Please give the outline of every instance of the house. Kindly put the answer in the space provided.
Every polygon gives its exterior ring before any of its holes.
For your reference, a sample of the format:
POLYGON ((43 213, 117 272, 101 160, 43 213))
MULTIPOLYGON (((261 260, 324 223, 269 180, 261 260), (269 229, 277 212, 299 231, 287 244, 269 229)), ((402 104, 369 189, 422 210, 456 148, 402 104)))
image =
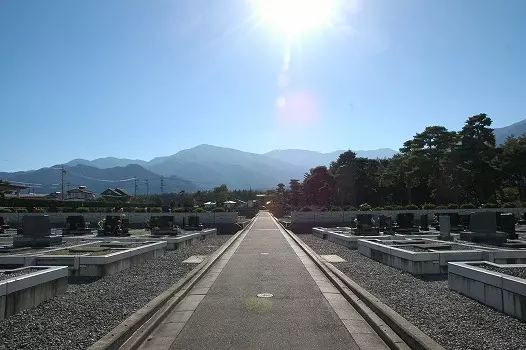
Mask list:
POLYGON ((227 201, 226 201, 223 203, 226 208, 229 209, 233 209, 234 207, 237 203, 234 201, 229 201, 231 200, 227 201))
POLYGON ((95 196, 94 192, 90 191, 85 187, 87 186, 78 186, 80 187, 74 189, 66 191, 66 196, 67 200, 94 200, 95 196))
POLYGON ((213 208, 217 205, 216 204, 215 202, 208 202, 204 203, 204 205, 205 209, 209 209, 208 210, 213 208))
POLYGON ((20 184, 16 184, 8 181, 0 180, 0 193, 6 194, 6 198, 8 196, 15 197, 19 196, 21 191, 28 188, 27 186, 20 184))
POLYGON ((113 200, 121 202, 128 202, 132 197, 133 196, 124 190, 119 188, 109 188, 107 189, 101 193, 101 196, 105 199, 109 200, 113 200))

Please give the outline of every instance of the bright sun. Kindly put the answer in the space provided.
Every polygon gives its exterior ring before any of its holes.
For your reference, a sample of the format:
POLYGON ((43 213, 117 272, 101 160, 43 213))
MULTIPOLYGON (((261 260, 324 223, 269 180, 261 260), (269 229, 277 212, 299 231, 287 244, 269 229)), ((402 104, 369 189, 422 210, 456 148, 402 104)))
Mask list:
POLYGON ((257 10, 263 21, 272 24, 287 35, 298 35, 309 30, 330 24, 334 9, 336 0, 257 0, 257 10))

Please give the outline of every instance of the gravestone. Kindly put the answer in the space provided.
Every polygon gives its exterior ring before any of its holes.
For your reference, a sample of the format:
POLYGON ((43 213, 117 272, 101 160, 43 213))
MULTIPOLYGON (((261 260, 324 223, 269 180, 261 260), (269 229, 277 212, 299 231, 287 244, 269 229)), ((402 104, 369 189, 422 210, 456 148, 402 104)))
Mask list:
POLYGON ((519 219, 518 222, 519 225, 526 225, 526 212, 525 211, 519 219))
POLYGON ((108 215, 105 219, 102 228, 98 230, 98 234, 102 236, 129 236, 129 219, 118 215, 108 215))
POLYGON ((200 224, 200 218, 201 217, 193 215, 195 216, 188 216, 187 219, 187 225, 184 225, 185 223, 185 219, 183 218, 183 228, 186 230, 195 230, 195 231, 204 229, 202 224, 200 224))
POLYGON ((462 230, 466 230, 469 229, 470 215, 471 214, 461 214, 460 217, 460 223, 462 230))
POLYGON ((500 231, 506 232, 508 235, 508 239, 517 239, 518 237, 515 230, 515 219, 513 214, 511 213, 499 213, 499 218, 497 228, 500 231))
POLYGON ((452 240, 451 231, 450 216, 444 215, 440 216, 439 215, 440 235, 440 240, 444 240, 448 241, 452 240))
POLYGON ((149 222, 149 226, 151 234, 156 235, 177 235, 177 230, 174 224, 174 216, 167 215, 165 216, 152 216, 149 222))
POLYGON ((437 217, 437 225, 435 226, 436 230, 440 231, 439 217, 442 216, 449 216, 450 218, 450 226, 451 232, 460 232, 462 229, 460 225, 460 217, 459 213, 438 213, 434 215, 437 217))
POLYGON ((422 214, 420 217, 420 230, 423 231, 429 231, 428 215, 426 214, 422 214))
POLYGON ((396 224, 394 228, 395 232, 400 233, 408 233, 417 232, 419 228, 415 228, 414 221, 414 214, 412 213, 398 213, 397 216, 396 224))
POLYGON ((24 215, 22 219, 22 228, 19 230, 17 235, 13 237, 13 247, 17 248, 22 247, 45 247, 62 243, 62 236, 53 235, 49 216, 45 215, 35 216, 24 215))
POLYGON ((475 212, 471 213, 469 227, 468 231, 461 232, 460 237, 461 240, 465 240, 473 242, 484 242, 496 244, 505 243, 507 240, 507 233, 501 231, 497 231, 497 218, 494 212, 475 212))
POLYGON ((357 235, 373 235, 378 234, 379 230, 378 229, 375 225, 372 214, 357 214, 357 216, 355 220, 356 224, 356 228, 355 233, 357 235))
POLYGON ((87 228, 88 224, 85 221, 85 219, 83 215, 74 215, 72 216, 68 216, 66 219, 66 228, 62 230, 63 234, 63 235, 74 234, 76 235, 79 234, 91 233, 91 230, 87 228))
POLYGON ((4 234, 4 230, 6 230, 10 228, 9 224, 8 226, 7 224, 5 220, 4 221, 4 217, 0 216, 0 234, 4 234))

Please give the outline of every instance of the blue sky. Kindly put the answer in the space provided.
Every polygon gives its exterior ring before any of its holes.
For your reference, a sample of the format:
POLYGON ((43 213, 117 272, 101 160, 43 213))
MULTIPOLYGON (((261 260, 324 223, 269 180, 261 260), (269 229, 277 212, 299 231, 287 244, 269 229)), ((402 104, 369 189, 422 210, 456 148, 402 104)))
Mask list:
POLYGON ((342 149, 399 148, 403 142, 428 125, 442 125, 458 131, 469 115, 485 112, 493 118, 495 127, 505 126, 526 118, 525 82, 526 78, 526 2, 519 0, 454 0, 345 1, 328 28, 317 28, 289 39, 271 23, 257 23, 255 6, 248 0, 131 0, 51 1, 1 0, 0 5, 0 118, 3 132, 0 138, 0 171, 33 169, 79 158, 90 159, 107 156, 148 159, 205 143, 260 153, 274 149, 301 148, 326 152, 342 149), (283 66, 288 51, 289 63, 285 73, 283 66))

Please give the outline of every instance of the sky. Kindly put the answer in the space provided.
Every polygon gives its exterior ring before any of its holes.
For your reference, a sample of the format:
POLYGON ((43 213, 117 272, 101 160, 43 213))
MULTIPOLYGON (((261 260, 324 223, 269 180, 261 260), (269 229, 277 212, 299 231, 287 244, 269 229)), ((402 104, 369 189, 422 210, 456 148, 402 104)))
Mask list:
POLYGON ((79 158, 91 159, 109 156, 148 160, 205 143, 259 153, 280 149, 296 148, 327 152, 342 149, 366 150, 386 147, 394 149, 429 125, 442 125, 458 131, 469 116, 485 112, 493 119, 495 127, 502 127, 526 118, 526 20, 526 2, 522 0, 396 0, 335 0, 329 14, 322 11, 305 12, 307 0, 282 0, 290 10, 266 11, 260 0, 56 0, 52 1, 0 0, 0 171, 35 169, 79 158), (298 20, 315 22, 300 31, 298 20), (324 13, 322 25, 315 26, 320 19, 313 17, 324 13))

